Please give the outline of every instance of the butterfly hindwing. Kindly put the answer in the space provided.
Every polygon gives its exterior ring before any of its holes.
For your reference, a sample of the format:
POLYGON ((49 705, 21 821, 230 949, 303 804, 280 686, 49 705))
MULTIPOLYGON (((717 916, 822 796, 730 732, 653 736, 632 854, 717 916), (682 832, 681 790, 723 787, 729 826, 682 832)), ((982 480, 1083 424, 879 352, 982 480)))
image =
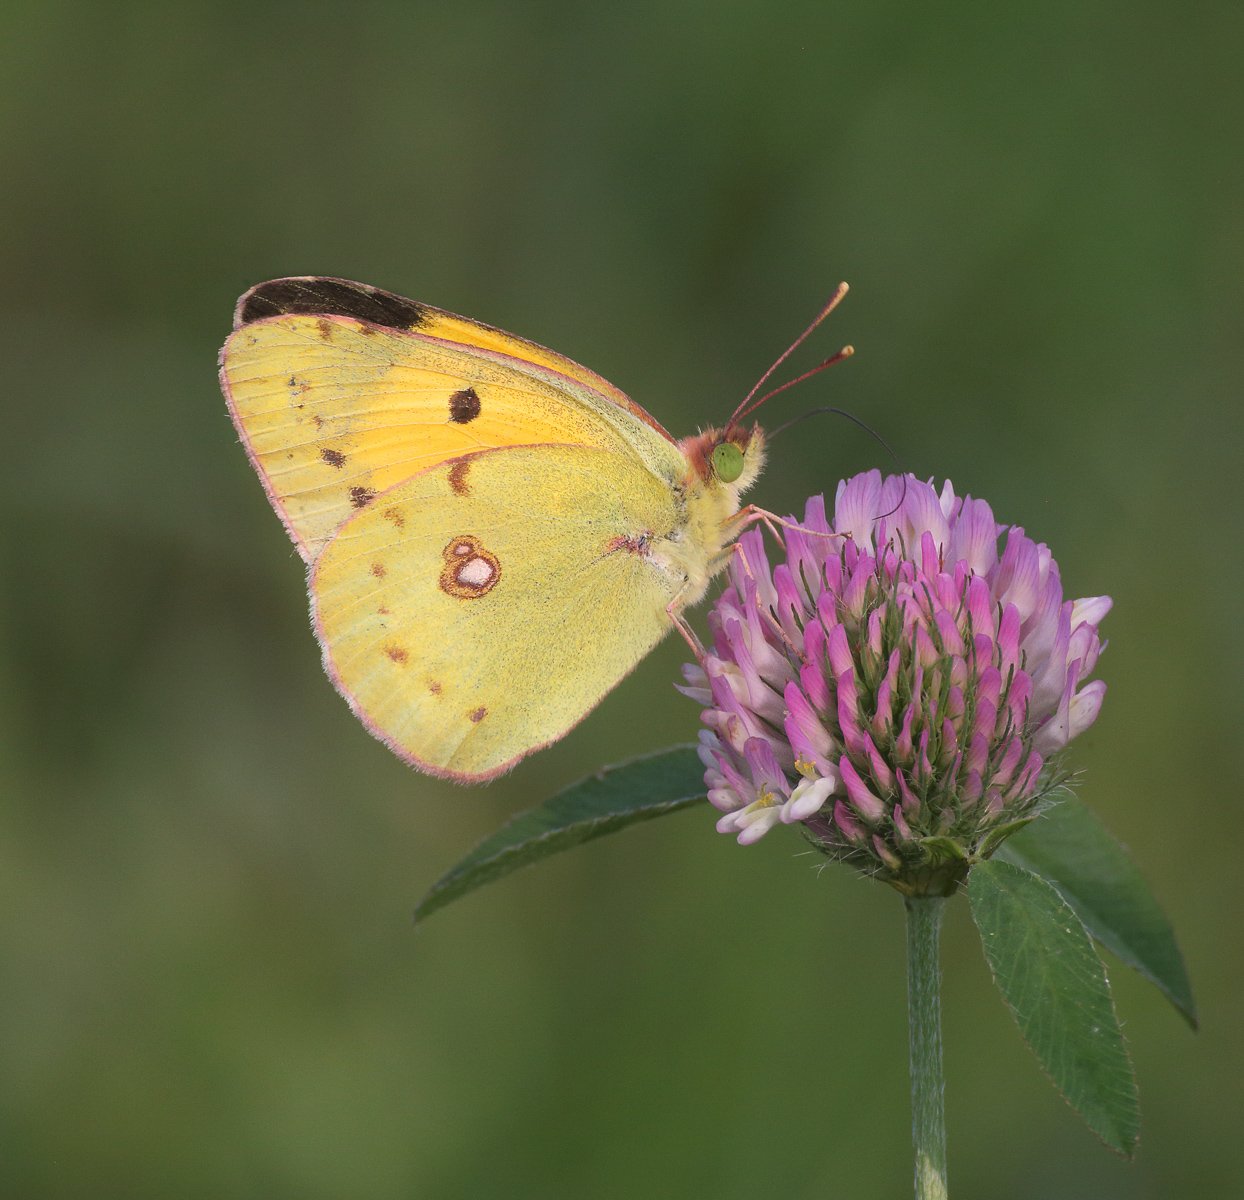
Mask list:
POLYGON ((645 553, 648 539, 667 535, 679 520, 672 492, 634 458, 591 446, 548 445, 499 449, 440 464, 379 494, 347 521, 315 562, 310 578, 315 623, 329 674, 361 719, 402 757, 427 771, 467 781, 487 779, 567 732, 609 691, 670 628, 666 608, 683 582, 655 566, 645 553))

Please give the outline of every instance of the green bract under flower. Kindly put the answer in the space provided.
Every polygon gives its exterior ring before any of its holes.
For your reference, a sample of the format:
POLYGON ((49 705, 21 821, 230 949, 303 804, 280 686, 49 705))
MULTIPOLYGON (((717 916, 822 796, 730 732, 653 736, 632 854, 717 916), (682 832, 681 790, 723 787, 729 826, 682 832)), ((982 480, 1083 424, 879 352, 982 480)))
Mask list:
POLYGON ((701 751, 710 801, 724 814, 716 826, 748 845, 779 823, 801 823, 819 848, 911 893, 950 891, 973 859, 989 855, 1006 834, 1029 820, 1051 780, 1050 758, 1097 718, 1105 683, 1085 683, 1102 649, 1097 626, 1112 604, 1107 596, 1064 602, 1058 569, 1048 549, 1014 527, 999 526, 987 504, 908 477, 882 477, 874 470, 839 485, 832 527, 820 497, 811 499, 800 528, 784 527, 785 560, 772 567, 759 529, 743 535, 730 571, 730 584, 709 615, 714 645, 701 664, 685 667, 686 692, 705 706, 701 751))

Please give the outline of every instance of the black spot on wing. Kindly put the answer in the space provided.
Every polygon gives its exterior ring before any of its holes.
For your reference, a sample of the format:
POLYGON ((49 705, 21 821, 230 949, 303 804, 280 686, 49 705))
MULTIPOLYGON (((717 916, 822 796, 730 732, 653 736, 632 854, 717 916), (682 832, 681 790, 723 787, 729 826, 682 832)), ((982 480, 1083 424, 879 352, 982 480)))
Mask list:
POLYGON ((236 319, 236 328, 267 317, 288 314, 301 314, 348 317, 395 329, 408 329, 419 326, 426 318, 423 306, 398 295, 355 282, 326 277, 276 279, 256 286, 241 299, 236 319))
POLYGON ((452 394, 449 398, 449 418, 452 422, 462 424, 468 423, 475 419, 479 416, 482 407, 480 398, 473 387, 468 387, 452 394))

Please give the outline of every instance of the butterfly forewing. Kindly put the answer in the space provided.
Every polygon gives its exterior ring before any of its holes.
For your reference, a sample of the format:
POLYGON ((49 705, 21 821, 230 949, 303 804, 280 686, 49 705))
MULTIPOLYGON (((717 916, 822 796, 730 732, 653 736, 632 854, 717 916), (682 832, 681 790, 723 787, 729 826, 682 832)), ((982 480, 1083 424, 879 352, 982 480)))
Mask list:
POLYGON ((628 409, 568 376, 476 346, 465 346, 337 315, 288 314, 255 320, 234 332, 222 353, 222 380, 235 421, 272 501, 306 560, 311 561, 342 522, 382 491, 429 467, 465 453, 511 445, 560 443, 597 446, 623 453, 637 444, 667 472, 680 464, 675 445, 628 409))

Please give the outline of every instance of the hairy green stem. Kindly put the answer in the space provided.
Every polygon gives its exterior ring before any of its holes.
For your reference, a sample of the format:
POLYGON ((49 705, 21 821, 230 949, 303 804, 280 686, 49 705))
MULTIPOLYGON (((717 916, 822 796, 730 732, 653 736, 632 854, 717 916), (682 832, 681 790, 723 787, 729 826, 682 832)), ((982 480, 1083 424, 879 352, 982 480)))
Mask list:
POLYGON ((947 1197, 945 1124, 940 1012, 940 974, 938 944, 945 897, 925 896, 906 897, 907 924, 909 1040, 916 1200, 943 1200, 947 1197))

